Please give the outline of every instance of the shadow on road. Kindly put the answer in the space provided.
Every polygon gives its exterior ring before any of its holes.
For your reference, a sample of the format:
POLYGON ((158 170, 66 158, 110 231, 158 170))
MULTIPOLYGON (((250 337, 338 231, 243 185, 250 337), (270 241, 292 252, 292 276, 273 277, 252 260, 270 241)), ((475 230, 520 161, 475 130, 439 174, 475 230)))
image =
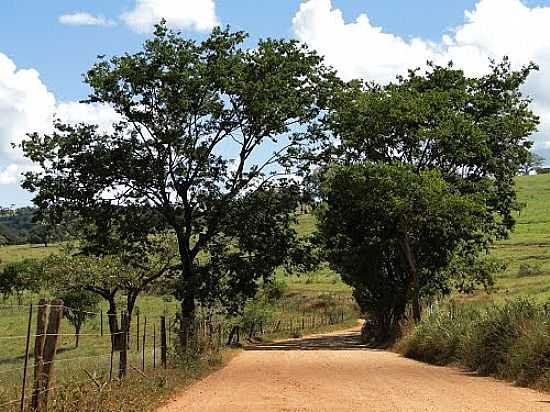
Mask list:
POLYGON ((281 351, 296 350, 372 350, 372 348, 362 342, 359 330, 335 335, 326 335, 286 340, 284 341, 248 344, 243 347, 246 350, 279 350, 281 351))

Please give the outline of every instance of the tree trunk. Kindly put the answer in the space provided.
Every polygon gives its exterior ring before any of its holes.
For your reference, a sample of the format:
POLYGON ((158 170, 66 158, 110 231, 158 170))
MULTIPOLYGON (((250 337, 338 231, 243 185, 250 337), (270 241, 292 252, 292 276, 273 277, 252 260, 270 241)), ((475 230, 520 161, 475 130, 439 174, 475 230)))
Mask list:
POLYGON ((195 311, 196 307, 194 298, 190 293, 183 298, 181 305, 180 334, 180 344, 182 348, 186 347, 188 343, 188 339, 193 335, 193 327, 195 319, 195 311))
POLYGON ((79 341, 81 328, 82 324, 80 322, 76 322, 78 323, 75 326, 75 348, 78 348, 79 346, 79 341))
POLYGON ((403 236, 400 242, 403 254, 407 263, 409 275, 410 280, 412 289, 412 302, 413 318, 415 322, 420 322, 422 314, 422 310, 420 300, 420 290, 417 273, 417 268, 416 259, 412 250, 407 233, 403 230, 403 236))
POLYGON ((122 337, 121 330, 119 326, 117 315, 117 310, 116 303, 113 296, 112 298, 108 299, 109 303, 109 309, 107 313, 109 326, 109 332, 110 330, 112 348, 113 352, 118 351, 122 349, 122 337))

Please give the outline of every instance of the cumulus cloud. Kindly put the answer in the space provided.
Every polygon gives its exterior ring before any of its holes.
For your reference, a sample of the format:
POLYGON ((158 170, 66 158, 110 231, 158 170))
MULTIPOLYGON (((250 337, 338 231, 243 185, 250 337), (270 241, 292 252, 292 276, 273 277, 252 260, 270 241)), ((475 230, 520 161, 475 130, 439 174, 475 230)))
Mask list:
POLYGON ((86 12, 78 12, 76 13, 67 14, 61 15, 58 19, 60 23, 67 25, 78 26, 101 26, 105 27, 114 26, 116 23, 112 20, 108 19, 103 16, 95 16, 90 14, 86 12))
POLYGON ((452 60, 456 66, 463 68, 468 75, 477 76, 487 72, 489 59, 493 58, 498 60, 507 54, 516 68, 533 61, 541 66, 541 71, 532 75, 524 89, 534 100, 534 109, 541 117, 540 132, 535 135, 535 150, 542 153, 550 164, 550 98, 550 12, 550 7, 529 7, 520 0, 479 0, 473 9, 466 11, 463 24, 442 35, 438 42, 416 37, 407 39, 385 31, 370 21, 367 13, 361 14, 352 21, 346 21, 342 12, 333 6, 331 0, 306 0, 301 5, 293 20, 293 29, 298 39, 308 44, 326 57, 327 62, 335 67, 344 79, 359 77, 384 83, 393 80, 397 74, 405 74, 409 68, 423 67, 428 60, 443 64, 452 60))
POLYGON ((215 4, 214 0, 136 0, 136 5, 134 9, 129 12, 123 14, 121 18, 130 28, 139 33, 151 33, 154 27, 161 19, 165 19, 168 25, 175 29, 188 29, 200 31, 207 31, 219 24, 215 9, 215 4))
POLYGON ((119 118, 112 108, 104 105, 87 105, 75 102, 57 102, 54 94, 50 92, 40 78, 39 73, 33 69, 18 69, 13 61, 0 52, 0 184, 11 184, 16 182, 22 172, 31 166, 19 149, 13 149, 12 144, 17 145, 29 132, 47 132, 51 130, 53 119, 57 117, 69 123, 85 122, 99 125, 101 129, 106 130, 119 118))

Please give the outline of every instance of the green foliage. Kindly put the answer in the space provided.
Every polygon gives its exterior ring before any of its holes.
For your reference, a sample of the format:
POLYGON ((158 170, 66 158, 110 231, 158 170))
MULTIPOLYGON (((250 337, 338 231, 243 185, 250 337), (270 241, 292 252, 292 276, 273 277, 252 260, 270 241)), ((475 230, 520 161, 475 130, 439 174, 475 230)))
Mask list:
POLYGON ((381 311, 374 317, 384 325, 396 324, 410 303, 417 321, 421 313, 420 297, 449 292, 452 286, 469 293, 479 285, 491 287, 493 273, 501 267, 498 262, 483 257, 493 241, 507 237, 515 222, 513 214, 520 206, 517 201, 513 179, 518 169, 529 158, 530 137, 540 121, 529 109, 530 100, 522 95, 520 87, 537 67, 533 64, 514 72, 507 58, 500 63, 493 62, 491 74, 478 78, 467 78, 461 70, 432 65, 425 74, 412 70, 407 77, 399 77, 395 83, 384 86, 353 81, 335 88, 326 114, 308 131, 318 143, 310 157, 321 163, 313 178, 321 188, 321 198, 327 205, 327 210, 321 212, 320 230, 324 238, 323 245, 329 249, 329 259, 348 284, 352 278, 359 303, 369 311, 381 311), (366 172, 356 173, 357 168, 364 168, 366 172), (390 305, 376 305, 376 300, 390 305))
MULTIPOLYGON (((210 305, 217 300, 232 312, 249 296, 255 294, 255 281, 272 275, 277 267, 296 259, 300 265, 304 264, 301 241, 292 229, 293 214, 302 198, 295 184, 285 178, 293 148, 300 145, 300 138, 289 133, 307 124, 318 115, 327 94, 323 83, 334 74, 323 66, 321 57, 294 41, 267 39, 250 50, 243 47, 247 34, 217 28, 202 42, 184 39, 161 24, 139 53, 101 59, 85 76, 92 91, 88 101, 110 104, 122 118, 111 133, 101 134, 95 126, 56 124, 54 133, 47 135, 32 134, 22 145, 25 155, 41 168, 40 172, 27 174, 23 187, 37 193, 34 201, 44 215, 56 220, 76 212, 89 227, 108 227, 113 222, 132 224, 130 233, 140 234, 140 240, 151 238, 143 234, 153 233, 149 220, 135 219, 143 210, 159 219, 160 226, 171 229, 176 235, 181 266, 175 294, 181 301, 183 316, 191 319, 197 301, 210 305), (264 156, 274 143, 279 144, 276 154, 264 156), (102 215, 105 224, 98 225, 102 215)), ((119 238, 125 238, 128 227, 121 227, 119 238)))
POLYGON ((441 365, 459 363, 483 374, 489 374, 515 381, 519 385, 543 389, 550 389, 550 337, 547 333, 550 327, 549 306, 535 304, 527 300, 509 301, 502 305, 496 305, 485 308, 463 305, 437 308, 434 313, 422 320, 409 335, 400 342, 399 347, 400 352, 413 358, 441 365))
POLYGON ((479 318, 479 312, 469 305, 450 305, 450 308, 437 308, 429 314, 418 324, 414 328, 411 334, 405 337, 399 344, 400 351, 409 357, 438 365, 445 365, 459 362, 463 357, 465 337, 469 335, 479 318))
POLYGON ((36 220, 36 209, 28 207, 13 209, 6 209, 0 208, 0 246, 5 245, 15 245, 27 243, 48 245, 48 243, 64 240, 67 236, 66 231, 62 228, 53 226, 36 220))
POLYGON ((31 259, 26 259, 21 261, 7 264, 0 272, 0 293, 5 296, 18 295, 24 292, 38 292, 43 289, 46 289, 48 285, 46 276, 41 262, 31 259))
POLYGON ((519 301, 507 302, 501 306, 496 306, 487 311, 482 318, 477 321, 478 325, 468 337, 465 343, 463 358, 467 366, 484 374, 497 374, 502 375, 506 372, 507 366, 506 361, 513 345, 520 335, 525 322, 534 318, 538 308, 528 300, 517 300, 519 301))
POLYGON ((279 279, 275 278, 271 279, 263 285, 263 292, 268 300, 275 301, 281 299, 288 291, 288 285, 285 279, 279 279))
POLYGON ((99 309, 100 297, 96 294, 83 290, 77 290, 73 289, 65 292, 58 297, 63 300, 65 308, 64 311, 64 316, 75 328, 75 346, 79 347, 79 339, 82 327, 86 321, 96 316, 96 313, 99 309))
POLYGON ((407 303, 418 297, 449 293, 454 284, 471 285, 491 283, 492 270, 484 271, 480 269, 470 272, 464 263, 459 267, 454 254, 467 261, 485 243, 485 230, 494 224, 482 197, 475 194, 462 194, 445 181, 437 171, 424 171, 418 174, 413 167, 399 163, 389 164, 357 164, 348 166, 332 167, 325 175, 321 189, 324 204, 319 213, 319 230, 328 260, 344 281, 354 288, 356 297, 363 310, 371 315, 386 331, 396 326, 404 315, 407 303))

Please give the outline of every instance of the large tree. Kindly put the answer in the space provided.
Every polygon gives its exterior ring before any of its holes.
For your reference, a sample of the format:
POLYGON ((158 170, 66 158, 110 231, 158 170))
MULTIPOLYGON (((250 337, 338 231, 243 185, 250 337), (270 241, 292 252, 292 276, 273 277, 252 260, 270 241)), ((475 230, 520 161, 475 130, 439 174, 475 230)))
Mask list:
POLYGON ((324 82, 334 74, 325 68, 320 57, 295 41, 265 39, 251 49, 243 48, 246 33, 217 29, 203 42, 187 40, 160 24, 141 52, 101 60, 87 73, 85 80, 92 90, 88 102, 108 104, 122 117, 111 133, 101 133, 96 126, 56 124, 55 131, 49 135, 32 134, 22 145, 25 155, 40 167, 40 171, 27 174, 23 187, 37 193, 34 201, 41 211, 57 217, 70 213, 94 217, 101 216, 104 207, 123 215, 125 210, 148 208, 154 210, 177 237, 181 270, 176 295, 181 300, 182 319, 185 328, 193 318, 197 301, 203 298, 213 300, 212 293, 233 287, 235 294, 254 292, 254 281, 261 276, 267 277, 279 266, 298 254, 297 235, 292 228, 292 214, 299 199, 299 191, 284 175, 288 172, 290 154, 300 141, 292 131, 300 129, 318 115, 325 92, 324 82))
POLYGON ((476 193, 464 195, 443 179, 438 171, 424 171, 417 173, 413 166, 397 162, 391 164, 362 162, 349 165, 333 165, 324 177, 321 192, 324 201, 318 212, 319 229, 327 260, 347 284, 353 287, 355 296, 360 306, 379 326, 377 339, 385 340, 396 332, 409 304, 417 321, 421 315, 420 298, 445 294, 454 288, 465 290, 474 285, 492 285, 492 279, 486 271, 487 265, 472 266, 466 271, 459 270, 457 258, 469 259, 477 257, 495 223, 496 216, 489 211, 484 196, 476 193))
MULTIPOLYGON (((465 261, 486 274, 478 263, 494 240, 508 235, 514 224, 513 212, 518 206, 513 179, 518 169, 529 157, 530 135, 536 130, 538 119, 529 108, 530 100, 521 93, 521 88, 535 65, 530 65, 519 70, 513 70, 507 58, 499 63, 492 62, 489 74, 478 78, 471 78, 451 66, 432 66, 424 73, 410 70, 409 75, 385 86, 355 81, 343 84, 335 90, 327 111, 308 131, 320 144, 308 153, 309 158, 322 164, 315 177, 326 188, 319 193, 330 209, 321 219, 321 230, 325 235, 325 244, 337 265, 351 251, 340 247, 341 256, 336 259, 334 246, 341 240, 351 236, 356 240, 355 251, 361 245, 368 249, 372 259, 363 260, 363 279, 374 279, 399 295, 398 283, 407 304, 412 304, 416 318, 420 317, 420 295, 426 285, 434 285, 439 275, 463 272, 465 261), (464 214, 472 215, 471 210, 454 213, 449 208, 456 199, 477 199, 477 225, 470 226, 464 214), (353 169, 351 175, 333 174, 334 164, 353 169), (441 183, 450 185, 444 196, 433 191, 441 183), (426 173, 436 172, 437 180, 426 179, 426 173), (358 175, 363 176, 364 184, 356 188, 358 175), (363 191, 362 195, 355 204, 354 193, 363 191), (368 228, 362 235, 356 233, 358 227, 368 228), (337 193, 340 197, 338 206, 332 199, 337 193), (387 241, 393 241, 392 249, 386 249, 387 241), (416 209, 415 195, 422 206, 416 209), (460 227, 461 222, 457 217, 464 217, 464 227, 460 227), (383 281, 389 275, 393 282, 383 281), (367 169, 353 170, 358 165, 367 169), (391 271, 384 265, 392 264, 391 271)), ((366 285, 359 292, 364 298, 366 285)))

